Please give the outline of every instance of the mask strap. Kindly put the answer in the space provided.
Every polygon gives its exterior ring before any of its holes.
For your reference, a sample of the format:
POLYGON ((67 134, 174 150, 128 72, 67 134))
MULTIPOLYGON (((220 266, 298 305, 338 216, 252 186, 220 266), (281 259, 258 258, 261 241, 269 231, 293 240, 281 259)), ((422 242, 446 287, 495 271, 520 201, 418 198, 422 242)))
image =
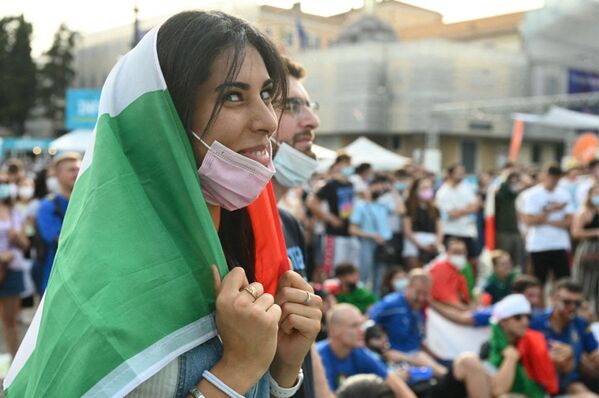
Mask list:
POLYGON ((196 134, 192 129, 191 132, 192 136, 196 139, 203 145, 207 148, 205 149, 210 149, 210 145, 209 147, 208 144, 204 142, 202 138, 196 134))

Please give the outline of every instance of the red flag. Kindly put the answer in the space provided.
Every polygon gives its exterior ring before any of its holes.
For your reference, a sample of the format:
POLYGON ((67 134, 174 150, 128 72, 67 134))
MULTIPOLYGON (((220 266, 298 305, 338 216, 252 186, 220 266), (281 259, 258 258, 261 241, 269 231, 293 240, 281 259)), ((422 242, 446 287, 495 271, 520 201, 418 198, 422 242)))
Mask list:
POLYGON ((520 149, 523 137, 524 128, 524 124, 522 120, 516 119, 514 122, 509 153, 509 160, 514 161, 516 160, 520 149))
POLYGON ((248 206, 248 210, 251 220, 255 243, 255 275, 258 282, 262 283, 264 287, 264 291, 274 295, 277 287, 280 276, 286 271, 291 269, 287 255, 285 242, 271 181, 256 200, 248 206))

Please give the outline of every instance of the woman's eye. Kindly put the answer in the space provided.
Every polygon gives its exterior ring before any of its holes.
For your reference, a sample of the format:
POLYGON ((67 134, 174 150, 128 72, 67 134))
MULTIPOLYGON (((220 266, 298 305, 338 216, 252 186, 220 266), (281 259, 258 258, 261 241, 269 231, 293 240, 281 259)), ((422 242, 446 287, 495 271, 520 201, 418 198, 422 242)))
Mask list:
POLYGON ((266 89, 261 92, 261 96, 264 101, 270 101, 272 98, 273 92, 272 94, 272 89, 266 89))
POLYGON ((223 97, 225 101, 237 102, 241 101, 241 96, 239 93, 231 92, 230 93, 226 93, 223 97))

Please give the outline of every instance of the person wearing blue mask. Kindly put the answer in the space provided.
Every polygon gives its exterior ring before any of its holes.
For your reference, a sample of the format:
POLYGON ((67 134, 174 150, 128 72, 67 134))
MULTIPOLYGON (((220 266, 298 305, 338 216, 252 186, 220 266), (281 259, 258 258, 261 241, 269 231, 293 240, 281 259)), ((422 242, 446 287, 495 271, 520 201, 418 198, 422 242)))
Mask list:
POLYGON ((589 189, 586 200, 581 208, 574 217, 571 232, 573 238, 579 241, 574 257, 573 276, 582 286, 584 295, 590 302, 595 316, 599 315, 599 289, 597 288, 599 280, 599 270, 597 266, 599 263, 599 183, 597 183, 589 189))
MULTIPOLYGON (((287 80, 287 93, 286 104, 281 109, 278 129, 271 139, 273 143, 273 162, 276 168, 276 172, 272 181, 275 196, 278 202, 293 188, 299 187, 307 182, 315 171, 318 164, 312 151, 312 144, 315 137, 315 130, 319 127, 320 123, 317 113, 318 103, 311 101, 307 92, 301 81, 306 75, 305 69, 299 64, 286 57, 282 57, 288 73, 287 80)), ((279 205, 278 209, 285 240, 288 257, 294 270, 308 280, 311 275, 306 266, 306 245, 304 231, 302 226, 292 213, 286 210, 279 205)), ((304 374, 304 384, 293 397, 297 398, 329 397, 333 395, 329 390, 320 358, 318 353, 314 346, 306 357, 302 366, 304 374)))
POLYGON ((349 178, 353 173, 350 156, 341 153, 336 159, 330 170, 330 179, 308 202, 308 207, 311 212, 326 225, 323 249, 324 255, 322 263, 322 271, 330 277, 336 265, 343 262, 354 262, 359 256, 359 242, 349 234, 349 220, 353 210, 354 202, 354 188, 349 178), (323 208, 325 204, 327 208, 323 208))

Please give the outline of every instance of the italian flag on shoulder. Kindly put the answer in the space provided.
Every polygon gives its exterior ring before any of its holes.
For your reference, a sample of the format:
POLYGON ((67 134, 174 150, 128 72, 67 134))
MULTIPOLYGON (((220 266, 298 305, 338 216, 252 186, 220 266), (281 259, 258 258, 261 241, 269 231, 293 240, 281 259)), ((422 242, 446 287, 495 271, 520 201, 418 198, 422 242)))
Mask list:
MULTIPOLYGON (((134 49, 121 58, 108 77, 102 91, 98 121, 68 207, 48 288, 4 382, 6 397, 103 397, 124 396, 178 356, 215 336, 217 332, 214 320, 215 297, 211 265, 217 264, 222 275, 226 274, 227 267, 217 233, 202 195, 196 164, 187 135, 176 111, 160 69, 156 49, 157 27, 146 35, 134 49)), ((253 226, 256 243, 256 276, 269 292, 274 293, 280 274, 289 268, 271 184, 249 208, 253 226)))

